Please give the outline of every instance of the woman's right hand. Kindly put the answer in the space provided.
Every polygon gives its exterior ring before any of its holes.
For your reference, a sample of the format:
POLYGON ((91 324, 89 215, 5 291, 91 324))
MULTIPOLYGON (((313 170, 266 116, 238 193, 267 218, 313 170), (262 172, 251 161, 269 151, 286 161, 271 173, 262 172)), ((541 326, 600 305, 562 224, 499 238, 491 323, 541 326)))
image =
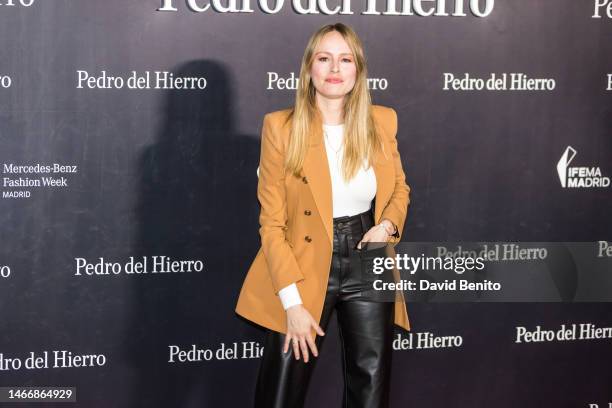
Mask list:
POLYGON ((290 343, 292 344, 294 355, 297 361, 300 359, 300 350, 306 364, 309 359, 308 346, 316 358, 318 355, 318 351, 311 334, 311 329, 314 328, 318 334, 322 336, 325 334, 306 308, 301 304, 289 307, 286 311, 287 317, 287 332, 284 343, 283 352, 287 353, 290 343))

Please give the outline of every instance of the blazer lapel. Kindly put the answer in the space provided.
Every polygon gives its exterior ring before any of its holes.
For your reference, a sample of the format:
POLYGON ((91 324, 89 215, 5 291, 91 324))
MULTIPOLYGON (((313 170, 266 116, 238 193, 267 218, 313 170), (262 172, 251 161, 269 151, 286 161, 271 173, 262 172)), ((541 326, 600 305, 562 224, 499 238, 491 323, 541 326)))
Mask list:
POLYGON ((317 113, 311 129, 309 148, 304 161, 303 167, 303 171, 320 215, 331 243, 333 243, 333 223, 331 179, 327 157, 324 144, 322 141, 323 136, 322 121, 319 113, 317 113))
MULTIPOLYGON (((325 146, 323 140, 322 120, 318 111, 312 126, 310 137, 309 148, 303 164, 303 172, 328 235, 330 245, 333 245, 333 212, 331 179, 325 146)), ((378 151, 374 156, 373 165, 377 183, 374 213, 376 223, 380 222, 383 206, 388 200, 393 191, 394 173, 388 145, 385 141, 385 152, 378 151)))
POLYGON ((377 185, 377 190, 375 198, 374 213, 374 221, 377 225, 380 222, 384 208, 392 195, 394 188, 395 175, 392 163, 390 149, 385 139, 383 143, 385 151, 379 151, 375 154, 373 167, 376 175, 377 185))

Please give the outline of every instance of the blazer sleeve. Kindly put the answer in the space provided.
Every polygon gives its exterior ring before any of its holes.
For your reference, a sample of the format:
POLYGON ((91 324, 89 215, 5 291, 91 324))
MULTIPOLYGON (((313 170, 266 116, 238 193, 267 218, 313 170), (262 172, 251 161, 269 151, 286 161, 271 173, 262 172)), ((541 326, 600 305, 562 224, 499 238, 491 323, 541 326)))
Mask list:
POLYGON ((389 143, 391 147, 391 152, 395 173, 395 187, 391 198, 382 213, 381 219, 387 218, 397 226, 399 236, 395 237, 391 237, 389 242, 394 243, 400 242, 409 204, 410 202, 409 195, 411 190, 405 181, 405 174, 403 170, 401 159, 399 153, 397 139, 396 135, 398 126, 397 114, 394 109, 390 108, 391 115, 390 119, 391 127, 389 143))
POLYGON ((261 140, 261 147, 257 193, 261 208, 259 220, 262 248, 267 264, 275 294, 281 289, 304 278, 291 247, 286 239, 287 221, 287 207, 285 183, 284 155, 278 133, 274 131, 270 118, 270 114, 265 114, 263 122, 261 140))

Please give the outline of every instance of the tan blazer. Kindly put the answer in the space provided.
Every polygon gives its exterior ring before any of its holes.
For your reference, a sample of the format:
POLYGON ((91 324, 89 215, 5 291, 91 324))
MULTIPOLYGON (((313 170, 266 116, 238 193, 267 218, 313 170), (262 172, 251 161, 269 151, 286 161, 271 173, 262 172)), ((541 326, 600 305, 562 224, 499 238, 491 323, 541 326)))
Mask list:
MULTIPOLYGON (((284 124, 290 109, 265 114, 263 122, 257 195, 261 206, 259 230, 262 244, 247 274, 240 293, 236 308, 238 314, 260 325, 278 332, 286 333, 286 313, 277 292, 292 283, 296 283, 304 306, 318 323, 322 313, 330 269, 333 247, 332 187, 324 143, 322 137, 322 121, 319 113, 313 126, 308 150, 300 177, 284 174, 284 155, 289 141, 290 121, 284 124)), ((384 151, 374 156, 374 168, 377 184, 374 212, 376 224, 385 217, 397 225, 400 236, 390 238, 394 244, 400 240, 407 212, 410 189, 406 182, 396 142, 397 116, 394 109, 373 104, 372 111, 375 124, 384 137, 384 151)), ((403 297, 395 302, 395 323, 407 330, 411 330, 403 297)))

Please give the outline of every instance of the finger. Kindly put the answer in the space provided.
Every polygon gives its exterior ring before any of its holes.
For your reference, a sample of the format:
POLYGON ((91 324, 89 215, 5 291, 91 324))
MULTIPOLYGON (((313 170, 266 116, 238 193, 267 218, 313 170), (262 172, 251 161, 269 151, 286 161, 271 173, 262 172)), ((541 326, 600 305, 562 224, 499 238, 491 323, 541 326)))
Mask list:
POLYGON ((294 337, 292 342, 294 355, 296 360, 299 360, 300 358, 299 342, 298 342, 297 338, 294 337))
POLYGON ((312 326, 320 336, 324 336, 325 334, 321 327, 320 327, 313 318, 312 325, 312 326))
POLYGON ((306 337, 306 341, 308 344, 312 352, 313 356, 318 357, 318 351, 317 347, 310 334, 309 333, 306 337))
POLYGON ((358 249, 362 249, 362 244, 366 242, 368 242, 368 237, 364 235, 364 236, 359 242, 357 246, 358 249))
POLYGON ((303 336, 301 336, 299 341, 301 352, 302 350, 302 356, 305 363, 307 363, 309 359, 309 355, 307 345, 305 340, 303 336))
POLYGON ((285 338, 284 344, 283 347, 283 353, 287 353, 289 348, 289 345, 291 341, 291 335, 287 334, 285 338))

